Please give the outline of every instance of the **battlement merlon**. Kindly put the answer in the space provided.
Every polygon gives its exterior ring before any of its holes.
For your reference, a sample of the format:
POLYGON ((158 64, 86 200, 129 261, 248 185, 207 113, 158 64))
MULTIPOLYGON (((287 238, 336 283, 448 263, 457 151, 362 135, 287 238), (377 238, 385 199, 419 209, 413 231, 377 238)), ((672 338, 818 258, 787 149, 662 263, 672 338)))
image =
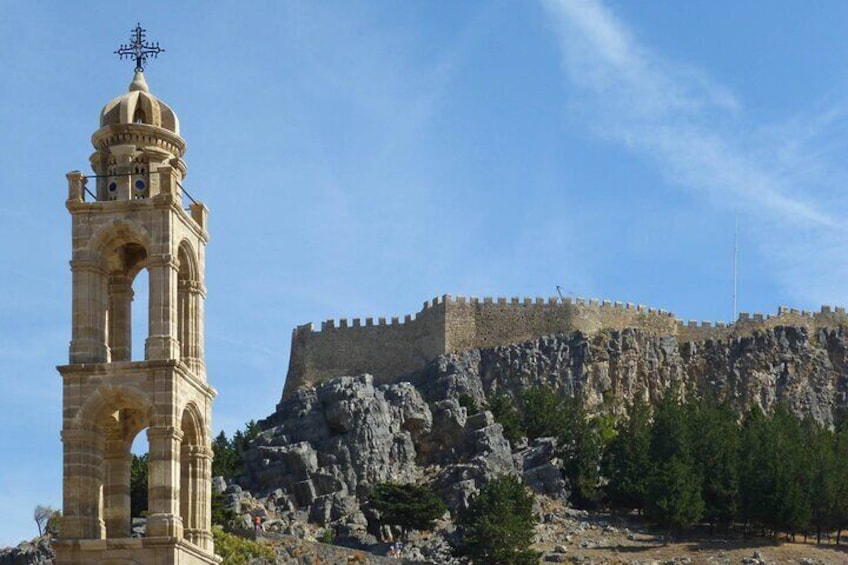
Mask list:
POLYGON ((374 375, 376 383, 389 382, 421 369, 438 356, 446 353, 529 341, 542 335, 580 331, 592 335, 603 329, 638 328, 652 333, 676 335, 680 341, 701 341, 748 334, 781 325, 800 325, 812 328, 848 324, 848 316, 844 307, 823 306, 819 312, 810 312, 781 306, 775 315, 740 313, 737 321, 680 321, 672 312, 636 304, 593 299, 548 297, 469 297, 446 294, 424 302, 420 311, 412 315, 360 319, 327 320, 319 325, 309 324, 299 326, 293 330, 290 364, 283 398, 304 384, 316 384, 330 377, 368 372, 374 375))

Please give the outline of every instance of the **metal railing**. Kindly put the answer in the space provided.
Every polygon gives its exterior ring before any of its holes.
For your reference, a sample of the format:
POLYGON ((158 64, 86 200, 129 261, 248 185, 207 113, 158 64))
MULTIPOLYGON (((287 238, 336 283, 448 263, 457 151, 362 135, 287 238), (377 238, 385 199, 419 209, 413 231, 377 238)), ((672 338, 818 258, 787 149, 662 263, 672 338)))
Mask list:
MULTIPOLYGON (((149 171, 151 172, 137 173, 105 174, 99 175, 84 175, 84 179, 100 179, 104 178, 115 179, 122 177, 127 177, 131 180, 133 177, 148 176, 154 174, 162 174, 158 171, 149 171)), ((198 205, 198 203, 179 181, 175 181, 175 183, 180 192, 188 198, 192 204, 198 205)), ((83 189, 86 194, 91 197, 93 201, 98 202, 111 201, 105 198, 100 198, 94 193, 83 183, 83 189)), ((189 208, 184 209, 189 210, 189 208)))

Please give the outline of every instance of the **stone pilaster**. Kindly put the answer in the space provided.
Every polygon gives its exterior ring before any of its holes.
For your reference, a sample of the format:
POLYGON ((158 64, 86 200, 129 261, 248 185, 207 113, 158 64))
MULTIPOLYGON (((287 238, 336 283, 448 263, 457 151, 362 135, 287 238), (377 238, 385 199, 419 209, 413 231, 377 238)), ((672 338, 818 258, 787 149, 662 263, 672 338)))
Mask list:
POLYGON ((179 514, 180 488, 180 443, 182 439, 182 431, 170 426, 153 426, 148 429, 149 448, 148 457, 149 489, 147 531, 147 536, 183 537, 183 524, 179 514))
POLYGON ((73 286, 72 321, 72 338, 70 348, 70 359, 72 363, 92 363, 109 361, 109 352, 106 340, 106 292, 105 285, 106 271, 93 261, 76 260, 71 262, 73 286))
POLYGON ((146 341, 146 359, 178 359, 180 354, 179 347, 177 325, 177 279, 178 275, 177 266, 170 256, 152 258, 148 264, 150 294, 149 315, 149 323, 150 333, 146 341))
POLYGON ((100 435, 90 430, 65 429, 62 433, 63 449, 63 515, 61 525, 62 538, 67 539, 100 539, 105 537, 105 524, 100 518, 101 496, 100 492, 103 482, 103 459, 102 455, 103 441, 100 435))

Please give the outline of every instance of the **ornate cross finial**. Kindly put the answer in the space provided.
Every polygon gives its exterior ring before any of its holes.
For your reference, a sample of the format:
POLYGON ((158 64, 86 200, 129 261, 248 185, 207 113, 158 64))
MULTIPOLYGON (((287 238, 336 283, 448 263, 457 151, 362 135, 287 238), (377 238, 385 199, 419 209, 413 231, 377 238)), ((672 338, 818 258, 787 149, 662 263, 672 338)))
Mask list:
POLYGON ((154 43, 146 43, 145 38, 146 30, 140 27, 140 22, 132 32, 130 44, 122 44, 119 49, 114 52, 122 59, 127 58, 135 59, 136 68, 135 72, 143 72, 146 61, 149 56, 156 58, 158 54, 166 50, 160 48, 158 42, 154 43))

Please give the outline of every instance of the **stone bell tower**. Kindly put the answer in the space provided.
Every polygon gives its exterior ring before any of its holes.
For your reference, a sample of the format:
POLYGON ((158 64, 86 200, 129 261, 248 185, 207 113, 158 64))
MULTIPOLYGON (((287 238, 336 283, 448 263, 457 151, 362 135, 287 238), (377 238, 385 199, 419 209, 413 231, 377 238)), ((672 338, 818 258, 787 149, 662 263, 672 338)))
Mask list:
POLYGON ((131 48, 136 56, 136 72, 127 92, 105 105, 100 116, 100 128, 92 135, 94 183, 79 171, 68 173, 68 207, 72 220, 72 329, 69 364, 58 367, 63 380, 63 514, 56 550, 56 563, 216 564, 211 533, 211 405, 216 392, 206 381, 203 346, 205 245, 208 241, 206 206, 189 198, 181 186, 187 170, 182 158, 186 148, 175 112, 150 92, 142 68, 150 46, 144 42, 143 30, 138 26, 131 48), (131 447, 136 436, 145 430, 149 446, 148 512, 145 538, 131 538, 130 489, 131 447), (145 268, 149 279, 148 329, 143 354, 132 352, 132 325, 133 279, 145 268))

